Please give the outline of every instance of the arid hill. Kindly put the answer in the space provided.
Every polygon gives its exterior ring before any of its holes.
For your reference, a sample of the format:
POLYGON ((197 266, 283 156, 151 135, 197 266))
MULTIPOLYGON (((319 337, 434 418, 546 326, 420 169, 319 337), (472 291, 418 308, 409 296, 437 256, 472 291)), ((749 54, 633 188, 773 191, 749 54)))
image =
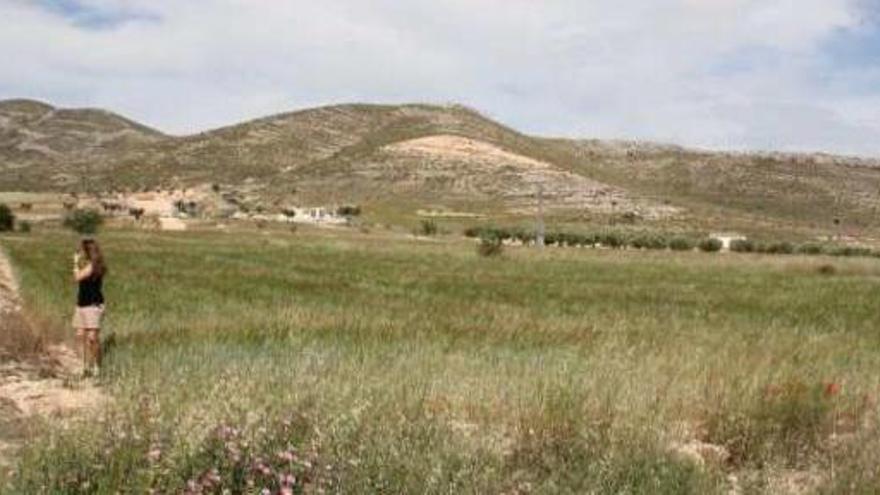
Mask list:
POLYGON ((633 212, 645 220, 685 214, 713 225, 761 220, 821 229, 833 224, 873 230, 880 199, 880 168, 877 160, 806 154, 708 152, 647 143, 542 138, 524 135, 463 106, 350 104, 317 108, 276 115, 189 136, 169 136, 102 110, 64 110, 30 100, 0 101, 0 190, 73 191, 141 190, 215 184, 230 188, 243 187, 270 208, 287 203, 398 202, 409 205, 480 205, 510 212, 525 212, 534 205, 535 192, 542 187, 549 209, 594 212, 633 212))
POLYGON ((92 163, 111 163, 115 156, 148 144, 156 143, 167 138, 160 133, 110 112, 94 109, 59 109, 44 103, 30 100, 0 100, 0 181, 4 190, 41 190, 80 186, 80 168, 92 163))
POLYGON ((622 190, 573 173, 528 154, 537 142, 463 107, 418 105, 342 105, 282 114, 190 136, 167 137, 114 115, 90 110, 59 111, 45 104, 18 100, 0 106, 8 134, 17 138, 4 140, 3 176, 0 188, 8 190, 42 190, 89 191, 183 187, 205 184, 239 185, 264 198, 269 205, 290 202, 367 202, 387 198, 389 194, 412 201, 498 202, 515 208, 532 199, 539 186, 543 188, 548 207, 596 208, 605 212, 618 205, 651 216, 673 211, 631 198, 622 190), (68 118, 52 117, 63 111, 68 118), (51 118, 51 127, 42 121, 51 118))

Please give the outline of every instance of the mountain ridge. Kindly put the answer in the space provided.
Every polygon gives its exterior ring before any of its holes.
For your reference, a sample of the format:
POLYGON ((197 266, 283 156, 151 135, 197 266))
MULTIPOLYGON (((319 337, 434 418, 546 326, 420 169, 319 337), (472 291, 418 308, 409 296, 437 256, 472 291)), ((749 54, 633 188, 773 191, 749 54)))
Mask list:
POLYGON ((820 151, 790 151, 765 149, 745 150, 732 150, 720 148, 707 148, 662 141, 620 138, 563 137, 550 135, 522 133, 507 125, 498 122, 476 109, 463 104, 453 103, 438 104, 413 102, 396 104, 376 103, 336 103, 283 111, 183 134, 168 133, 113 111, 97 107, 65 107, 55 106, 42 100, 30 98, 8 98, 0 100, 0 117, 6 106, 13 105, 32 105, 55 111, 70 113, 80 112, 102 114, 125 122, 152 134, 171 140, 191 139, 207 135, 233 130, 239 127, 266 123, 316 112, 352 108, 390 109, 395 108, 418 108, 469 112, 475 116, 527 137, 550 141, 578 143, 585 145, 601 146, 608 150, 648 152, 661 151, 673 151, 696 154, 718 154, 736 157, 768 157, 786 159, 802 159, 808 157, 819 157, 839 163, 854 162, 870 166, 880 166, 880 156, 820 151))
POLYGON ((399 105, 354 103, 293 110, 183 136, 164 134, 119 115, 99 109, 61 109, 37 100, 0 100, 0 190, 66 191, 139 190, 218 184, 245 186, 267 209, 284 203, 359 202, 397 201, 403 204, 475 204, 504 211, 524 211, 524 201, 543 185, 549 206, 584 212, 634 211, 648 218, 662 218, 654 213, 671 210, 687 211, 701 217, 774 218, 810 226, 842 221, 863 227, 875 225, 880 201, 880 159, 817 153, 720 152, 659 143, 624 140, 571 139, 527 135, 462 105, 403 104, 399 105), (394 144, 416 142, 415 148, 394 144))

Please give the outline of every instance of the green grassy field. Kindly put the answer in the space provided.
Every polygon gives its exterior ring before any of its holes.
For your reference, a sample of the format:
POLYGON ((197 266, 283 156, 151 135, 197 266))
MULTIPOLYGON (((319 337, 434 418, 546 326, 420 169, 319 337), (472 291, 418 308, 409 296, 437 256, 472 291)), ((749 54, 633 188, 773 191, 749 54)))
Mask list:
MULTIPOLYGON (((41 427, 6 486, 7 493, 218 493, 257 493, 289 486, 296 493, 726 493, 735 481, 743 493, 773 492, 789 475, 809 479, 804 487, 822 493, 874 493, 880 483, 877 394, 880 390, 880 311, 880 260, 841 259, 568 249, 509 249, 498 259, 478 258, 472 243, 453 239, 424 242, 353 232, 254 232, 162 234, 110 230, 101 236, 109 261, 107 329, 117 334, 101 382, 114 400, 104 412, 63 428, 49 421, 41 427), (725 448, 730 457, 701 465, 676 452, 675 445, 695 441, 725 448)), ((47 231, 0 240, 15 262, 30 311, 41 316, 53 338, 64 337, 73 295, 67 268, 75 237, 60 232, 47 231)))

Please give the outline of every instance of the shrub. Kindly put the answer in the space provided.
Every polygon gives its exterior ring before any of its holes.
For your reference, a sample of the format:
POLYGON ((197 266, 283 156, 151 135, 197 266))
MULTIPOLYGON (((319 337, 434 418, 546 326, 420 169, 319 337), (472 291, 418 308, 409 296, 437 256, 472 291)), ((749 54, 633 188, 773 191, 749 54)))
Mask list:
POLYGON ((527 232, 522 228, 517 227, 510 230, 510 239, 518 241, 525 243, 525 239, 527 238, 527 232))
POLYGON ((103 223, 103 218, 98 211, 90 209, 79 209, 72 212, 66 216, 63 222, 64 226, 69 228, 80 234, 94 234, 103 223))
POLYGON ((502 240, 513 238, 513 234, 509 231, 507 229, 489 226, 480 226, 478 227, 471 227, 465 230, 465 236, 473 238, 481 238, 489 236, 498 238, 502 240))
POLYGON ((580 237, 580 245, 584 246, 593 247, 600 242, 600 236, 596 234, 585 234, 580 237))
POLYGON ((730 250, 734 252, 746 253, 750 253, 755 252, 756 247, 753 241, 745 239, 736 239, 731 242, 730 246, 730 250))
POLYGON ((653 249, 660 250, 668 248, 668 240, 664 237, 660 235, 655 235, 650 237, 650 240, 648 245, 648 249, 653 249))
POLYGON ((621 248, 625 245, 625 241, 624 237, 620 234, 615 232, 608 232, 600 236, 599 242, 601 245, 615 249, 621 248))
POLYGON ((361 216, 361 210, 360 206, 354 205, 346 205, 340 206, 337 210, 337 215, 347 217, 361 216))
POLYGON ((473 226, 465 229, 464 235, 469 238, 476 238, 481 237, 481 232, 482 234, 483 228, 481 227, 473 226))
POLYGON ((571 246, 575 235, 563 232, 561 232, 556 234, 556 244, 560 246, 560 247, 571 246))
POLYGON ((130 208, 129 210, 129 214, 136 220, 140 220, 142 216, 143 216, 145 212, 145 208, 130 208))
POLYGON ((104 211, 108 213, 115 213, 123 209, 122 205, 118 203, 110 201, 101 201, 101 205, 104 211))
POLYGON ((30 233, 32 229, 30 222, 26 221, 20 221, 18 224, 18 228, 19 232, 24 233, 30 233))
POLYGON ((671 250, 678 251, 687 251, 692 250, 695 246, 694 242, 690 239, 683 237, 673 237, 669 242, 669 246, 671 250))
POLYGON ((629 245, 637 249, 665 249, 668 244, 665 238, 659 235, 645 234, 640 234, 629 240, 629 245))
POLYGON ((824 253, 824 249, 822 245, 816 244, 805 244, 797 246, 796 251, 798 254, 811 255, 819 255, 824 253))
POLYGON ((644 234, 639 234, 641 235, 637 235, 630 239, 629 244, 632 247, 636 249, 643 249, 647 248, 648 240, 648 236, 644 234))
POLYGON ((535 242, 535 235, 533 232, 529 232, 523 229, 519 229, 513 234, 514 238, 523 243, 523 244, 527 244, 535 242))
POLYGON ((518 227, 510 228, 487 226, 472 226, 464 230, 465 237, 474 238, 496 237, 502 241, 509 240, 517 240, 525 244, 535 242, 535 234, 531 231, 518 227))
POLYGON ((174 204, 176 211, 180 214, 188 216, 196 216, 198 213, 198 204, 194 201, 176 200, 174 204))
POLYGON ((833 256, 842 256, 846 257, 853 256, 869 256, 873 253, 869 248, 852 246, 844 246, 833 249, 829 254, 833 256))
POLYGON ((763 252, 770 254, 793 254, 795 249, 794 245, 788 242, 775 242, 765 246, 763 252))
POLYGON ((573 246, 571 247, 579 246, 583 246, 585 243, 585 236, 582 234, 573 233, 569 234, 566 234, 566 238, 565 241, 567 246, 573 246))
POLYGON ((14 229, 15 221, 15 216, 12 212, 8 205, 0 203, 0 232, 8 231, 12 231, 14 229))
POLYGON ((419 231, 421 235, 428 236, 433 236, 437 234, 438 228, 435 221, 430 219, 425 219, 420 222, 420 227, 419 231))
POLYGON ((722 249, 723 245, 722 241, 718 239, 714 238, 707 238, 700 241, 698 245, 699 249, 704 252, 718 252, 722 249))
POLYGON ((512 234, 511 231, 505 228, 493 228, 492 231, 493 235, 494 235, 502 240, 507 240, 512 238, 512 234))
POLYGON ((501 238, 496 235, 490 235, 481 236, 481 239, 477 249, 479 255, 485 257, 492 257, 499 256, 503 251, 503 243, 501 238))

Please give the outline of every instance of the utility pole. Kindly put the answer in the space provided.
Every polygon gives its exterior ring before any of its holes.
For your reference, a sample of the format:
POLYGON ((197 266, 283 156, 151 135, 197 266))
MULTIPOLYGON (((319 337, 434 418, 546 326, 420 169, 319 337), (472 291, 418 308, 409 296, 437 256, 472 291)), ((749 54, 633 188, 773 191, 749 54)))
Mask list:
POLYGON ((545 230, 543 214, 543 184, 538 184, 537 195, 537 200, 538 204, 537 206, 536 229, 536 245, 539 249, 543 249, 545 244, 545 230))

